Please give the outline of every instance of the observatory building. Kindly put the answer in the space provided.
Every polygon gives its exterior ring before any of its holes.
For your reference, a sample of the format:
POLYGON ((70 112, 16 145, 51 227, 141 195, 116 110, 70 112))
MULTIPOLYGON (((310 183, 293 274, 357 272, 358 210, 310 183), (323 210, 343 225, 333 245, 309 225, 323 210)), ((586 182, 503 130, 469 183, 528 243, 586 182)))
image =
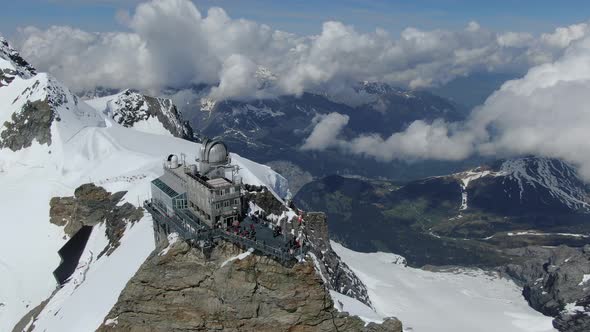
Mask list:
POLYGON ((240 218, 241 210, 241 179, 238 175, 238 167, 231 164, 231 160, 226 146, 222 141, 206 139, 202 144, 196 164, 186 164, 185 156, 169 155, 164 162, 164 174, 151 182, 152 203, 161 211, 169 216, 173 216, 177 210, 188 210, 202 221, 211 227, 226 227, 231 225, 240 218))

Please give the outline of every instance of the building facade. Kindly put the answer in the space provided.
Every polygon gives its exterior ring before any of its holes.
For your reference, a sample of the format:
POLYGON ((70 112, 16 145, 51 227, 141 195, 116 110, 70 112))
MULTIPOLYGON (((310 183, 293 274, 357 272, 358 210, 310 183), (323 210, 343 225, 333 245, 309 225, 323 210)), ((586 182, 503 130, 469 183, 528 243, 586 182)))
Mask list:
POLYGON ((170 155, 164 163, 164 174, 151 182, 152 195, 152 201, 157 208, 169 215, 173 215, 177 209, 183 210, 187 209, 211 227, 225 227, 230 226, 241 218, 242 181, 238 174, 238 167, 231 164, 231 160, 226 146, 223 142, 216 140, 205 140, 202 145, 197 163, 189 165, 185 162, 184 157, 180 161, 176 155, 170 155))

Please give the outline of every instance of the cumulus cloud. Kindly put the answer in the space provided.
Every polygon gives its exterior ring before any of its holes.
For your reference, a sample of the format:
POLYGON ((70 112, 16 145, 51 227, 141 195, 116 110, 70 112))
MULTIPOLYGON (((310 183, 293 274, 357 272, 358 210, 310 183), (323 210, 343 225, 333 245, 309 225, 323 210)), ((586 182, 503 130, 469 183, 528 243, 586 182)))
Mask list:
POLYGON ((563 159, 579 167, 580 173, 585 179, 590 180, 590 141, 589 136, 590 108, 590 37, 584 37, 572 43, 558 60, 531 68, 525 76, 520 79, 506 82, 502 87, 488 98, 484 104, 474 110, 468 119, 461 123, 449 123, 439 120, 429 123, 422 121, 415 121, 405 130, 385 138, 375 135, 364 135, 348 141, 341 139, 338 132, 331 132, 329 136, 334 142, 324 141, 316 148, 336 147, 347 153, 363 155, 386 161, 394 159, 424 159, 459 160, 473 154, 505 156, 532 154, 563 159))
POLYGON ((590 181, 590 143, 588 132, 590 121, 590 93, 590 38, 586 37, 570 46, 562 57, 555 62, 534 67, 521 79, 507 82, 485 102, 485 104, 474 112, 470 120, 470 126, 474 132, 484 133, 486 129, 490 131, 489 140, 483 140, 478 145, 478 152, 486 154, 537 154, 552 157, 561 158, 579 166, 583 176, 590 181))
POLYGON ((342 142, 340 146, 350 153, 363 155, 376 158, 377 160, 388 161, 395 159, 412 160, 429 158, 429 159, 452 160, 457 160, 467 158, 472 152, 472 138, 470 133, 455 130, 454 126, 439 120, 429 124, 420 120, 411 123, 405 131, 392 134, 389 138, 384 139, 377 135, 364 135, 356 138, 349 142, 342 142))
POLYGON ((192 83, 203 83, 218 86, 210 92, 214 99, 241 98, 255 98, 285 94, 300 94, 306 90, 340 91, 361 80, 381 81, 413 88, 437 84, 474 71, 524 71, 534 65, 554 60, 571 43, 587 34, 588 26, 583 24, 558 29, 551 33, 536 37, 526 33, 511 32, 500 34, 487 30, 476 22, 469 22, 464 30, 457 31, 406 29, 398 36, 392 36, 380 28, 370 33, 361 33, 351 26, 335 21, 325 22, 317 35, 301 36, 273 29, 266 25, 242 19, 232 19, 222 8, 212 8, 204 15, 189 0, 155 0, 138 5, 133 13, 118 12, 118 21, 129 26, 129 32, 92 33, 70 27, 56 26, 43 30, 33 27, 21 28, 16 41, 25 57, 43 71, 48 71, 78 90, 89 89, 99 86, 117 88, 157 89, 165 87, 183 87, 192 83), (257 73, 262 66, 276 77, 272 84, 260 84, 257 73))
POLYGON ((313 121, 316 123, 309 137, 305 141, 301 148, 304 150, 323 150, 344 143, 344 141, 338 138, 343 128, 349 123, 349 116, 334 112, 329 114, 316 116, 313 121))

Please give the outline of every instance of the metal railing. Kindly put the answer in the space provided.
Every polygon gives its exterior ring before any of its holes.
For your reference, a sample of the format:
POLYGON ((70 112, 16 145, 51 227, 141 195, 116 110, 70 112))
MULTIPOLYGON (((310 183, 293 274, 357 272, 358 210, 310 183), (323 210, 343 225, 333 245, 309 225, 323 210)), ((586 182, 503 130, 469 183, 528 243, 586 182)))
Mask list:
MULTIPOLYGON (((296 252, 291 252, 285 248, 279 248, 267 245, 263 243, 234 234, 218 228, 212 228, 200 220, 197 216, 186 210, 174 209, 176 215, 170 216, 161 210, 155 205, 146 200, 143 207, 152 215, 153 219, 160 227, 165 228, 169 225, 176 232, 185 240, 210 241, 220 238, 230 242, 244 249, 251 248, 265 255, 271 256, 283 263, 296 259, 296 252)), ((306 251, 306 248, 302 248, 297 252, 302 253, 306 251)))
POLYGON ((266 255, 272 256, 276 258, 282 262, 287 262, 293 259, 295 259, 295 255, 283 249, 276 248, 253 240, 224 231, 221 229, 216 229, 215 235, 219 236, 243 248, 252 248, 266 255))

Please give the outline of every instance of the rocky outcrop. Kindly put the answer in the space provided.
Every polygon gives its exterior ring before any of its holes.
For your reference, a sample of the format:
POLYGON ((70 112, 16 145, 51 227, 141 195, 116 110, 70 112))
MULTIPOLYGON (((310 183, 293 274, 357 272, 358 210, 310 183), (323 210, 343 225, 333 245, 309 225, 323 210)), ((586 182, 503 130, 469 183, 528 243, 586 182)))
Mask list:
POLYGON ((523 294, 531 306, 544 314, 556 317, 552 324, 561 331, 573 332, 590 331, 590 245, 586 245, 583 249, 562 246, 550 248, 546 247, 531 247, 508 250, 511 255, 527 258, 522 263, 507 265, 501 270, 523 285, 523 294))
MULTIPOLYGON (((52 145, 51 129, 54 121, 61 122, 60 113, 73 111, 71 107, 77 107, 79 101, 77 97, 71 94, 67 88, 53 78, 44 74, 40 74, 27 81, 26 88, 18 89, 18 93, 12 102, 14 106, 10 119, 0 126, 0 148, 8 148, 14 151, 30 147, 35 140, 40 144, 52 145)), ((73 113, 87 121, 91 116, 82 112, 73 112, 73 113)))
POLYGON ((306 213, 304 217, 306 228, 306 234, 311 247, 310 252, 314 255, 317 262, 317 267, 331 289, 356 299, 371 307, 373 306, 368 295, 366 287, 354 273, 340 258, 333 250, 330 244, 326 215, 323 213, 306 213))
MULTIPOLYGON (((365 304, 372 307, 365 285, 362 283, 350 269, 331 248, 326 215, 323 213, 307 213, 303 215, 304 223, 302 229, 298 223, 292 220, 288 227, 292 229, 294 234, 298 234, 301 229, 304 233, 309 246, 310 253, 313 255, 318 271, 326 281, 328 288, 356 299, 365 304)), ((243 200, 246 210, 250 201, 259 207, 267 213, 273 214, 278 216, 287 211, 287 207, 275 198, 273 194, 264 187, 246 185, 245 188, 247 192, 243 200)))
POLYGON ((0 68, 0 87, 5 86, 11 83, 14 79, 17 74, 16 71, 13 70, 9 68, 0 68))
POLYGON ((125 229, 127 223, 132 223, 141 219, 143 215, 142 209, 138 208, 127 202, 121 205, 118 205, 121 200, 126 193, 125 191, 117 192, 112 194, 104 189, 90 183, 82 185, 75 190, 73 197, 53 197, 50 201, 50 222, 59 226, 64 226, 65 233, 70 237, 77 233, 83 226, 94 226, 102 222, 106 222, 106 234, 109 239, 110 245, 108 249, 108 254, 117 247, 125 229))
POLYGON ((36 71, 34 67, 25 60, 8 42, 4 37, 0 36, 0 58, 4 59, 9 61, 14 68, 14 73, 19 76, 25 78, 29 78, 35 75, 36 71))
POLYGON ((157 98, 145 95, 130 90, 126 90, 115 96, 113 100, 109 102, 107 111, 112 118, 120 124, 126 127, 133 127, 137 122, 147 120, 154 116, 163 126, 167 130, 173 135, 177 137, 192 140, 193 138, 193 130, 189 124, 183 120, 182 115, 177 109, 170 99, 162 98, 157 98))
POLYGON ((98 331, 312 331, 402 331, 400 322, 395 319, 389 319, 381 325, 373 324, 366 325, 359 319, 337 311, 320 277, 316 274, 313 264, 309 262, 286 267, 269 258, 253 254, 237 257, 240 251, 230 243, 221 242, 207 257, 198 249, 192 248, 183 241, 178 241, 163 250, 160 246, 147 260, 123 290, 117 302, 98 331))
POLYGON ((252 202, 258 206, 268 214, 280 215, 284 212, 287 211, 287 207, 274 196, 265 186, 260 186, 248 185, 246 183, 245 187, 246 191, 243 202, 247 205, 243 208, 248 209, 248 202, 252 202))
POLYGON ((46 144, 51 145, 51 125, 55 117, 55 113, 52 109, 49 103, 45 100, 32 101, 34 102, 29 101, 23 106, 20 112, 16 112, 12 114, 11 120, 4 123, 4 130, 0 132, 0 148, 8 148, 15 151, 31 146, 34 140, 41 144, 46 144))

